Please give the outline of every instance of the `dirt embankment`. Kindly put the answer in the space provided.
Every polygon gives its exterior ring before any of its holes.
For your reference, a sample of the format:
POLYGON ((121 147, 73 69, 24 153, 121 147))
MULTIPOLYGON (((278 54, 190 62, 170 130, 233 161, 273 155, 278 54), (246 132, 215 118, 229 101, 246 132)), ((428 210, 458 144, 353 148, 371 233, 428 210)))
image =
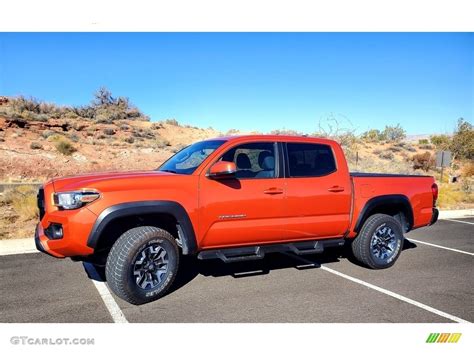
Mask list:
MULTIPOLYGON (((225 133, 209 128, 202 128, 179 124, 176 120, 172 119, 156 122, 146 120, 102 118, 104 111, 117 116, 117 111, 134 116, 138 114, 126 105, 122 109, 123 101, 110 99, 110 103, 83 108, 59 108, 51 104, 37 103, 18 98, 17 106, 21 104, 20 108, 12 106, 7 98, 0 102, 0 183, 41 182, 56 177, 98 171, 154 169, 170 156, 183 147, 196 141, 225 135, 246 133, 234 129, 225 133), (87 114, 92 109, 95 119, 83 119, 76 114, 87 114)), ((343 146, 351 171, 357 171, 440 175, 433 167, 434 146, 424 140, 389 142, 385 141, 371 142, 356 137, 343 146)), ((35 188, 21 187, 0 194, 0 238, 31 237, 37 217, 35 188)), ((440 195, 441 208, 472 208, 474 204, 473 182, 474 164, 459 162, 446 172, 440 195), (447 184, 448 174, 460 177, 457 184, 447 184)))

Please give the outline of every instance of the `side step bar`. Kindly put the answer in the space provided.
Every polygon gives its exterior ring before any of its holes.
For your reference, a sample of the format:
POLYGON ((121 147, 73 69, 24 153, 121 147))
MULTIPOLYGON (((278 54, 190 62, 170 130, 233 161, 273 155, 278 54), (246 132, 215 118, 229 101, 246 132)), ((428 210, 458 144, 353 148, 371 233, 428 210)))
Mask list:
POLYGON ((292 252, 298 255, 321 253, 328 247, 344 246, 345 238, 338 238, 336 239, 330 239, 314 241, 307 241, 290 243, 265 245, 245 247, 206 250, 202 251, 198 254, 198 259, 202 260, 215 259, 221 259, 224 263, 263 259, 266 253, 283 252, 292 252))

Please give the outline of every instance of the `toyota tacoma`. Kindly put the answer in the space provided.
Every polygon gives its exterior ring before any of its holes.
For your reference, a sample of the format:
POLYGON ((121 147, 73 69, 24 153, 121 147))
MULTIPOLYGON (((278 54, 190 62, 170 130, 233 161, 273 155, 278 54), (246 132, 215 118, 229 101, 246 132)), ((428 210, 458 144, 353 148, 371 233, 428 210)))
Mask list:
POLYGON ((435 223, 438 216, 436 205, 438 188, 431 176, 360 173, 350 173, 341 146, 333 140, 297 136, 254 135, 211 139, 195 143, 181 150, 155 170, 90 174, 54 179, 44 184, 38 191, 40 220, 35 233, 36 246, 41 251, 58 258, 70 257, 74 260, 105 266, 105 277, 111 290, 119 297, 133 304, 141 304, 158 299, 167 292, 175 279, 182 255, 194 255, 200 259, 218 258, 225 262, 258 259, 271 252, 292 252, 298 254, 319 253, 328 247, 348 245, 355 258, 369 269, 386 269, 395 263, 402 250, 405 232, 435 223))

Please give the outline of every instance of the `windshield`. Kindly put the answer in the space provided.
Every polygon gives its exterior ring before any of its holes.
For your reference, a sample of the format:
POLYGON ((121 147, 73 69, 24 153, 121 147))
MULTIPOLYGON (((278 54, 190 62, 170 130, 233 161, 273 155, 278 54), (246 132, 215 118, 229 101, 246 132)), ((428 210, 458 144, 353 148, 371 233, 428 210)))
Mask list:
POLYGON ((163 171, 180 174, 192 174, 203 161, 213 152, 225 142, 224 140, 213 140, 211 141, 204 141, 195 143, 185 148, 174 155, 170 158, 158 168, 159 171, 163 171))

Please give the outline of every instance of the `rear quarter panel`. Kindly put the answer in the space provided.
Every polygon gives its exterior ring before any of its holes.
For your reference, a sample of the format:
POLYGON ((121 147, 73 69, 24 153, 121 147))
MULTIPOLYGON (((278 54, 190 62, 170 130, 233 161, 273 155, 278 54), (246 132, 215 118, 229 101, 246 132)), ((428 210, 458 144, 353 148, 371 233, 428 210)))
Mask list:
POLYGON ((414 223, 413 228, 416 228, 428 225, 431 220, 433 204, 433 197, 431 187, 434 182, 434 178, 429 176, 403 176, 383 177, 379 176, 367 177, 360 177, 356 176, 352 177, 354 197, 353 213, 349 237, 355 236, 354 229, 359 215, 367 202, 371 199, 378 196, 398 194, 406 196, 409 200, 413 211, 414 223))

